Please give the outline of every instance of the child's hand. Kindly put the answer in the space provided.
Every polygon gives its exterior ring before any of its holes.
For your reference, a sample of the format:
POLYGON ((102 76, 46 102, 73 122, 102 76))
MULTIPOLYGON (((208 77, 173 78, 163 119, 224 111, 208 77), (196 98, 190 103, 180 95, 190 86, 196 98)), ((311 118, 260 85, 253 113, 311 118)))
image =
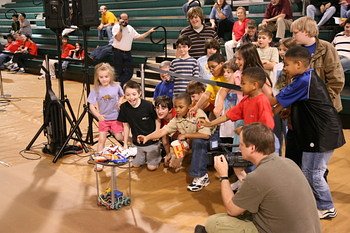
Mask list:
POLYGON ((198 118, 197 123, 201 126, 207 127, 211 127, 212 126, 210 121, 208 121, 204 118, 198 118))
POLYGON ((180 141, 186 140, 186 135, 184 134, 179 134, 177 139, 180 141))
POLYGON ((172 156, 176 156, 170 152, 170 153, 165 156, 164 159, 164 166, 167 167, 169 166, 172 156))
POLYGON ((144 144, 148 141, 147 136, 142 135, 138 135, 137 138, 138 143, 143 144, 144 144))
POLYGON ((187 115, 190 117, 194 117, 195 116, 198 109, 198 107, 196 106, 192 106, 194 107, 190 108, 187 115))
POLYGON ((172 156, 170 160, 169 167, 171 167, 175 169, 177 169, 181 167, 183 158, 176 158, 175 154, 174 156, 172 156))
POLYGON ((104 115, 99 114, 97 117, 99 121, 104 121, 105 119, 104 115))
POLYGON ((242 130, 242 126, 238 127, 234 130, 237 135, 239 135, 240 134, 242 130))

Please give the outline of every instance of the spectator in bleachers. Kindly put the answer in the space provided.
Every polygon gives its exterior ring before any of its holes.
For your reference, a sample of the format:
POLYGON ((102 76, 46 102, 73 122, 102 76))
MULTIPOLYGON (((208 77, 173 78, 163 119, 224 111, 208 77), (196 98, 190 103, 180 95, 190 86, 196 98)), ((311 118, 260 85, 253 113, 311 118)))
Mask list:
POLYGON ((32 29, 30 23, 26 18, 26 14, 24 13, 20 13, 19 15, 19 19, 20 27, 19 32, 22 34, 31 36, 32 34, 32 29))
POLYGON ((197 61, 199 69, 199 78, 207 79, 209 80, 210 79, 212 75, 207 65, 208 58, 212 55, 216 53, 220 53, 220 45, 218 41, 212 38, 205 41, 205 50, 207 54, 197 59, 197 61))
POLYGON ((276 31, 276 38, 279 39, 284 38, 286 29, 289 29, 293 18, 291 4, 289 0, 271 0, 271 1, 267 6, 265 13, 264 18, 262 22, 259 26, 259 29, 267 29, 271 31, 276 31))
POLYGON ((11 24, 11 32, 12 34, 19 31, 20 29, 20 23, 18 19, 18 14, 16 13, 12 15, 12 20, 13 22, 11 24))
POLYGON ((343 18, 350 18, 350 0, 340 0, 340 6, 341 4, 340 8, 341 6, 340 11, 340 17, 343 18))
MULTIPOLYGON (((165 73, 162 73, 160 74, 161 82, 157 84, 154 91, 153 97, 154 101, 157 97, 162 96, 167 96, 172 99, 173 97, 174 82, 171 78, 169 74, 165 73)), ((170 67, 170 61, 164 61, 159 65, 159 69, 166 71, 169 71, 170 67)))
MULTIPOLYGON (((4 47, 4 51, 6 52, 15 53, 19 48, 22 45, 23 41, 21 40, 16 40, 14 36, 19 37, 18 33, 14 33, 14 35, 10 34, 6 36, 7 42, 7 43, 4 47)), ((12 58, 12 54, 0 53, 0 70, 6 69, 4 63, 8 61, 12 58)))
POLYGON ((246 16, 246 9, 243 7, 238 7, 236 11, 237 16, 238 20, 233 24, 232 31, 232 40, 226 42, 225 45, 226 58, 229 60, 233 58, 234 53, 234 49, 236 48, 239 41, 246 32, 247 30, 247 24, 249 20, 246 16))
POLYGON ((234 22, 234 20, 231 7, 229 4, 227 4, 226 0, 217 0, 213 7, 209 16, 211 25, 212 28, 216 28, 219 37, 227 41, 231 39, 231 36, 230 32, 232 31, 232 26, 234 22), (229 31, 229 36, 225 36, 226 32, 227 34, 229 31))
POLYGON ((98 31, 98 38, 99 40, 103 40, 103 38, 105 35, 107 36, 109 41, 111 40, 113 36, 112 33, 112 29, 113 27, 118 21, 117 17, 110 11, 108 9, 105 5, 101 5, 99 10, 101 14, 101 22, 99 26, 97 27, 98 31))
POLYGON ((13 63, 11 70, 14 73, 18 72, 21 73, 25 73, 24 64, 25 61, 34 57, 37 56, 38 48, 35 42, 32 40, 30 35, 22 35, 22 40, 23 38, 24 43, 14 54, 12 59, 13 63))
POLYGON ((278 49, 275 47, 271 47, 270 44, 272 41, 273 34, 269 30, 263 29, 259 31, 258 36, 258 46, 257 50, 265 71, 269 76, 271 79, 273 67, 279 62, 279 58, 278 49))
MULTIPOLYGON (((76 49, 75 48, 75 46, 71 44, 69 44, 69 37, 67 36, 62 36, 61 43, 61 58, 68 58, 71 54, 72 50, 76 49)), ((55 68, 55 64, 59 61, 55 59, 49 59, 49 72, 51 79, 55 79, 56 77, 55 68)), ((68 61, 63 61, 62 64, 62 70, 64 70, 66 69, 68 65, 68 61)), ((45 77, 45 73, 43 69, 40 70, 41 76, 38 77, 38 79, 44 79, 45 77)), ((42 64, 42 66, 46 68, 46 64, 45 59, 42 64)))
MULTIPOLYGON (((179 56, 179 57, 171 61, 170 67, 170 71, 178 74, 187 76, 195 78, 198 78, 199 74, 199 69, 197 64, 197 60, 190 56, 189 54, 189 50, 191 46, 191 41, 189 37, 187 36, 180 36, 176 42, 176 48, 178 52, 179 56)), ((174 77, 174 95, 182 92, 186 92, 186 89, 189 82, 189 80, 177 77, 174 77)))
POLYGON ((334 39, 332 43, 337 51, 340 59, 340 61, 345 72, 350 70, 350 18, 349 18, 345 21, 344 30, 344 31, 337 34, 334 39))
POLYGON ((192 7, 196 7, 196 6, 200 7, 204 5, 204 1, 202 0, 187 0, 189 1, 185 3, 182 7, 183 13, 184 11, 185 16, 187 16, 187 14, 188 10, 192 7))
POLYGON ((338 112, 342 110, 342 106, 340 97, 340 93, 342 90, 345 82, 344 71, 341 65, 339 57, 335 48, 329 42, 322 40, 317 37, 319 32, 318 27, 315 20, 309 17, 305 16, 297 19, 291 26, 291 30, 293 33, 293 37, 297 43, 307 48, 312 56, 311 61, 311 68, 314 68, 319 77, 324 81, 327 87, 329 94, 334 106, 338 112))
POLYGON ((133 40, 142 40, 150 34, 155 31, 154 28, 152 28, 144 33, 140 35, 132 26, 127 23, 129 19, 127 13, 121 13, 119 23, 115 24, 112 29, 113 39, 113 63, 115 70, 117 73, 117 79, 121 84, 122 87, 129 80, 130 80, 133 74, 132 63, 131 49, 133 40))
POLYGON ((339 4, 339 0, 319 1, 321 0, 310 0, 310 4, 307 6, 306 11, 306 15, 312 18, 313 19, 315 19, 315 16, 321 16, 321 18, 318 23, 317 26, 319 27, 325 24, 328 20, 332 18, 332 16, 336 13, 337 9, 336 8, 339 4))
POLYGON ((242 37, 240 41, 238 42, 237 47, 237 48, 243 45, 249 43, 253 43, 251 44, 257 45, 258 36, 256 23, 255 20, 251 19, 250 19, 247 24, 247 31, 242 37))
POLYGON ((191 47, 189 52, 190 56, 195 57, 193 58, 197 59, 202 56, 206 56, 206 51, 204 49, 204 45, 206 40, 212 38, 218 40, 218 37, 215 30, 209 26, 204 24, 204 16, 202 8, 198 7, 191 7, 187 13, 187 17, 189 21, 190 25, 184 28, 180 33, 180 35, 184 35, 189 37, 191 40, 191 47))

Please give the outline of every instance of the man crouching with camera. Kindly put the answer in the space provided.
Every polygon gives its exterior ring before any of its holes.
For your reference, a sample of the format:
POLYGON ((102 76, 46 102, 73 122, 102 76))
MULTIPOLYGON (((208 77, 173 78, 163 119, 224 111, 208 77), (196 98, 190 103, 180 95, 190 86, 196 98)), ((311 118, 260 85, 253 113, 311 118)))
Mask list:
POLYGON ((231 188, 228 178, 228 163, 223 155, 214 157, 214 166, 220 177, 221 187, 221 196, 227 213, 216 214, 209 217, 205 226, 197 225, 195 229, 196 233, 203 232, 214 233, 233 232, 321 232, 321 229, 314 196, 310 187, 305 177, 298 166, 291 160, 274 154, 275 149, 274 142, 275 141, 273 132, 266 126, 260 123, 253 123, 248 125, 243 126, 240 136, 240 148, 243 158, 257 166, 255 170, 247 175, 238 191, 235 195, 231 188))
POLYGON ((125 13, 121 13, 119 23, 114 25, 112 29, 113 39, 113 44, 112 42, 114 56, 113 60, 113 64, 117 75, 117 79, 122 87, 126 82, 130 80, 133 74, 132 63, 131 49, 133 40, 142 40, 146 38, 150 34, 155 31, 154 28, 152 28, 143 34, 139 34, 132 26, 128 24, 128 15, 125 13))

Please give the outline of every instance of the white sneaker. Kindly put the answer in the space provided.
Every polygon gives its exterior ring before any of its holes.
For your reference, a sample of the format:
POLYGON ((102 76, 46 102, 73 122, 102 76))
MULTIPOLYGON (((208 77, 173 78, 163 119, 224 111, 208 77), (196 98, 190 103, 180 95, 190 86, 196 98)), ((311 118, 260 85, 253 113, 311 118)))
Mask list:
POLYGON ((209 185, 210 181, 208 175, 208 174, 203 175, 205 176, 199 177, 195 177, 190 185, 187 186, 187 189, 190 191, 195 192, 199 191, 205 187, 209 185))
POLYGON ((237 181, 231 184, 231 189, 234 191, 236 191, 241 187, 242 181, 238 180, 237 181))
POLYGON ((337 216, 337 212, 335 208, 330 208, 332 209, 324 210, 318 210, 318 214, 320 219, 328 219, 333 218, 337 216))

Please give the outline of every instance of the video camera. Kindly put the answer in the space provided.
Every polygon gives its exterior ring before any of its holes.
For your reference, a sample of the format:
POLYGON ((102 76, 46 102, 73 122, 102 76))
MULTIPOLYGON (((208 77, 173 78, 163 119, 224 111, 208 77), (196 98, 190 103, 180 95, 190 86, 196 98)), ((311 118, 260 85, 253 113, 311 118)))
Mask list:
POLYGON ((128 22, 121 19, 119 21, 119 25, 125 27, 128 25, 128 22))
POLYGON ((241 152, 233 152, 231 151, 233 147, 238 147, 238 145, 236 145, 229 143, 225 143, 211 142, 210 147, 210 153, 213 157, 221 155, 224 155, 229 166, 234 167, 248 167, 253 165, 252 163, 248 161, 243 159, 241 152))

